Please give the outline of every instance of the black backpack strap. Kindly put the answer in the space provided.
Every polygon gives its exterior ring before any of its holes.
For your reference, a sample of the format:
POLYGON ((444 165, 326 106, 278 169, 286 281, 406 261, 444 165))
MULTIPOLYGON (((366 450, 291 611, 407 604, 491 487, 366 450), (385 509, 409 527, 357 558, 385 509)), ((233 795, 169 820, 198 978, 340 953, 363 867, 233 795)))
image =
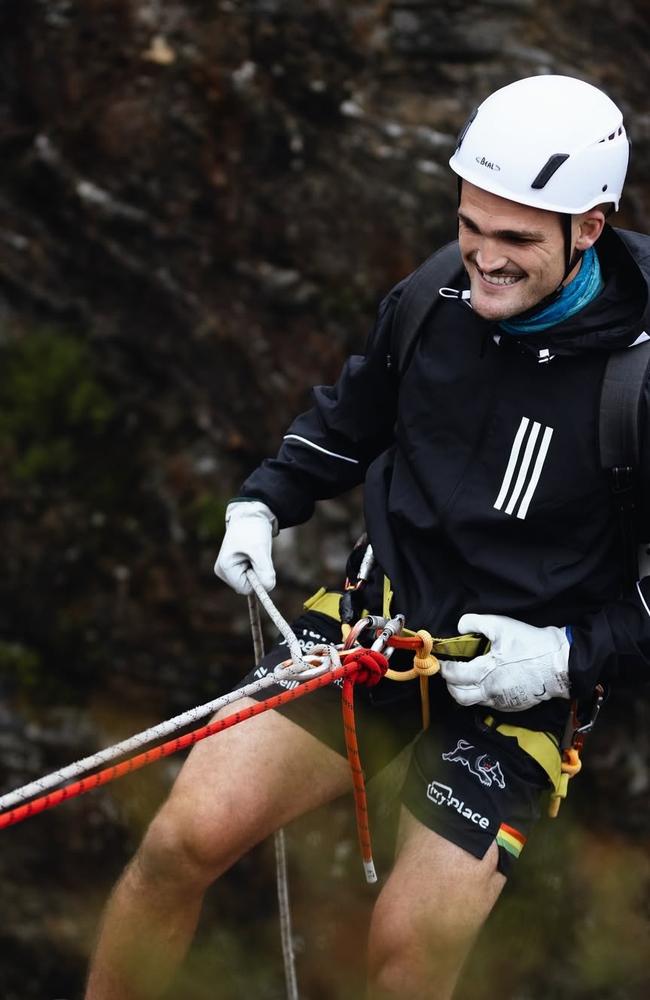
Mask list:
POLYGON ((619 523, 624 585, 634 584, 638 577, 637 551, 638 537, 637 511, 638 499, 647 478, 646 463, 642 457, 640 434, 640 402, 650 363, 650 339, 640 344, 611 353, 606 364, 601 391, 599 427, 599 436, 601 467, 607 473, 619 523))
POLYGON ((463 265, 457 240, 444 246, 431 256, 407 279, 395 311, 391 334, 391 359, 400 377, 403 373, 409 361, 423 323, 439 300, 439 289, 448 285, 463 273, 463 265))

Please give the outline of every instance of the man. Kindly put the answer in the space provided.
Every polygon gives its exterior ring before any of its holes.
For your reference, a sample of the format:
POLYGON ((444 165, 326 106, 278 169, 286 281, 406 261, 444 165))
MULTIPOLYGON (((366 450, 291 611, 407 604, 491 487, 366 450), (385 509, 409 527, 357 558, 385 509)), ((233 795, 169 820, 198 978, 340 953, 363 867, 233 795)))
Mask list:
MULTIPOLYGON (((314 390, 314 406, 291 425, 277 457, 254 471, 228 509, 226 534, 215 571, 242 594, 249 590, 244 571, 251 564, 269 591, 275 584, 270 542, 277 529, 307 520, 315 502, 365 482, 365 518, 377 565, 361 596, 367 608, 381 613, 384 592, 410 625, 442 636, 475 631, 492 640, 489 651, 467 662, 446 660, 440 677, 430 679, 433 725, 417 736, 404 786, 396 862, 377 899, 368 942, 370 998, 449 998, 470 945, 493 905, 540 811, 540 802, 559 763, 558 745, 573 698, 591 698, 595 684, 647 666, 650 652, 650 581, 644 580, 625 594, 607 481, 599 468, 598 425, 600 385, 609 351, 645 340, 650 240, 606 226, 605 215, 619 203, 628 161, 628 144, 620 111, 604 93, 574 78, 542 76, 516 82, 490 96, 466 124, 450 163, 459 180, 459 244, 463 267, 457 289, 445 289, 417 339, 404 371, 396 371, 393 320, 408 278, 383 301, 364 356, 349 359, 336 385, 314 390)), ((339 694, 331 687, 196 746, 109 904, 87 989, 90 1000, 158 997, 188 947, 205 888, 246 850, 285 823, 351 788, 339 726, 331 723, 339 694)), ((359 697, 363 765, 374 772, 418 733, 417 697, 411 686, 385 681, 359 697)), ((295 625, 303 641, 341 638, 331 599, 318 594, 295 625)), ((275 649, 256 672, 261 675, 286 654, 275 649)))

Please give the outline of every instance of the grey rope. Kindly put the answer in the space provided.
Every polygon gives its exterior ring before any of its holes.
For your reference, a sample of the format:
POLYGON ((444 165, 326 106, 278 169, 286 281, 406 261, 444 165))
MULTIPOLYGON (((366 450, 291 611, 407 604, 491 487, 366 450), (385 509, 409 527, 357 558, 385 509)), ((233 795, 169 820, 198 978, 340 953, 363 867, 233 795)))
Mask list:
POLYGON ((295 635, 290 626, 282 616, 271 600, 266 591, 262 586, 257 576, 253 570, 246 570, 246 577, 259 601, 264 608, 273 623, 286 641, 294 664, 300 664, 304 662, 301 648, 295 635))
POLYGON ((286 639, 293 661, 290 665, 279 665, 272 673, 249 684, 189 710, 111 746, 107 747, 73 763, 41 777, 21 787, 0 796, 0 810, 5 810, 46 792, 66 781, 70 781, 99 768, 122 756, 142 749, 148 744, 171 734, 207 715, 211 715, 242 698, 248 697, 281 680, 306 680, 319 675, 331 667, 341 665, 334 648, 316 647, 310 653, 311 661, 321 659, 320 665, 314 666, 305 660, 295 635, 270 600, 253 572, 249 570, 249 581, 264 598, 263 603, 273 622, 286 639))
MULTIPOLYGON (((274 842, 276 866, 276 879, 280 924, 281 939, 286 987, 288 1000, 299 1000, 291 920, 291 913, 287 866, 285 831, 281 828, 274 833, 274 842)), ((264 655, 264 644, 257 595, 257 587, 255 593, 248 596, 249 617, 256 665, 260 663, 264 655)), ((248 578, 253 584, 253 572, 248 578)), ((297 644, 295 636, 287 626, 297 644)), ((273 611, 277 613, 275 607, 271 604, 273 611)))
MULTIPOLYGON (((45 792, 67 781, 77 778, 109 763, 124 755, 143 749, 151 742, 172 734, 208 715, 212 715, 223 708, 244 698, 253 696, 265 688, 281 680, 306 680, 323 672, 323 668, 313 667, 304 670, 306 663, 302 661, 297 672, 293 665, 285 667, 281 665, 270 674, 251 683, 139 733, 114 745, 108 747, 0 796, 0 810, 4 810, 45 792)), ((330 664, 339 665, 330 657, 323 657, 324 669, 329 669, 330 664)), ((311 654, 320 653, 316 647, 311 654)))

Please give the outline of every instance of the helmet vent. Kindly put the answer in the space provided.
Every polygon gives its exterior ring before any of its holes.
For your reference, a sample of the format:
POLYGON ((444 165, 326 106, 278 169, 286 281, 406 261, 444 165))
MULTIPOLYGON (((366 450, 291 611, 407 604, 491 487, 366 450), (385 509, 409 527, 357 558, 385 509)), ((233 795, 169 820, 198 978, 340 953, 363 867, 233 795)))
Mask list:
POLYGON ((599 141, 599 144, 605 142, 612 141, 616 138, 621 136, 624 130, 622 124, 617 130, 599 141))
POLYGON ((562 164, 568 159, 570 154, 566 153, 551 155, 530 186, 535 190, 543 189, 551 178, 562 164))

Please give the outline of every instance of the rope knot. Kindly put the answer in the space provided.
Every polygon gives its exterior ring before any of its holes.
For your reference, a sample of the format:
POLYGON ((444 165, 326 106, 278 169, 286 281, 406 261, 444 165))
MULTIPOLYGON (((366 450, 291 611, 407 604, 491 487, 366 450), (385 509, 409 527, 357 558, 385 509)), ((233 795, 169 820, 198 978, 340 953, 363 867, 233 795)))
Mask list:
POLYGON ((431 653, 433 646, 433 638, 429 632, 425 630, 418 630, 417 635, 422 639, 422 647, 414 654, 413 668, 420 677, 430 676, 438 672, 440 668, 438 659, 431 653))
POLYGON ((346 677, 354 684, 361 684, 365 686, 374 686, 382 679, 388 668, 388 660, 383 654, 377 651, 360 648, 349 654, 345 659, 345 665, 354 664, 354 668, 346 677))

